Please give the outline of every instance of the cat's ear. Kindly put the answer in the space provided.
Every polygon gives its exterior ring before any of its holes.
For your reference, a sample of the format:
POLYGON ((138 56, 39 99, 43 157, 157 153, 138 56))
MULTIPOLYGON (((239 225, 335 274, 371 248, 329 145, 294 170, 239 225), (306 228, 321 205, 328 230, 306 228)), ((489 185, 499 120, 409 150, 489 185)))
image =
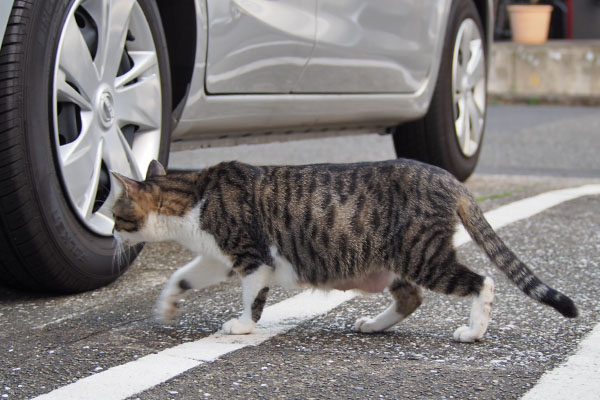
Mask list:
POLYGON ((161 176, 166 175, 166 173, 165 169, 160 162, 156 160, 152 160, 149 165, 147 170, 146 179, 150 177, 157 176, 161 176))
POLYGON ((124 191, 128 193, 130 193, 134 191, 138 191, 140 186, 139 182, 136 181, 130 178, 124 176, 116 172, 111 172, 111 173, 116 180, 122 185, 124 191))

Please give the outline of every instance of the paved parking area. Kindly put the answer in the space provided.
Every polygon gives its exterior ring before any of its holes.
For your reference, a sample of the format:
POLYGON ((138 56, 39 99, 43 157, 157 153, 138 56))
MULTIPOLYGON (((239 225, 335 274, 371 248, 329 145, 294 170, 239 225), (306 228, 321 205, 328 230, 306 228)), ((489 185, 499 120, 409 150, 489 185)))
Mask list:
MULTIPOLYGON (((367 335, 352 331, 355 318, 376 313, 388 305, 388 295, 356 296, 329 311, 258 344, 225 354, 213 362, 204 362, 163 383, 130 397, 143 399, 188 398, 450 398, 511 399, 523 396, 546 373, 566 360, 600 320, 597 288, 600 284, 600 195, 580 197, 498 230, 505 241, 542 279, 573 298, 582 316, 571 321, 525 297, 494 268, 480 250, 470 242, 460 247, 460 258, 475 270, 491 275, 496 283, 496 297, 489 329, 484 341, 469 346, 451 341, 452 330, 467 321, 471 301, 428 293, 420 310, 389 332, 367 335)), ((219 330, 222 323, 241 312, 241 289, 235 280, 188 295, 182 307, 182 316, 174 325, 163 325, 153 319, 153 306, 160 290, 172 272, 193 256, 173 243, 149 244, 123 277, 108 287, 80 295, 47 298, 0 287, 0 395, 4 398, 30 398, 157 352, 208 337, 219 330)), ((595 109, 509 106, 492 106, 485 146, 478 172, 467 182, 486 211, 551 190, 600 182, 600 161, 596 153, 600 143, 600 130, 592 129, 600 118, 595 109), (557 147, 554 141, 567 134, 572 147, 557 147), (532 141, 539 144, 534 150, 525 146, 532 141)), ((209 165, 225 157, 261 163, 341 162, 393 158, 390 137, 371 135, 298 142, 172 153, 172 165, 209 165)), ((295 296, 300 292, 275 289, 270 293, 267 307, 295 296)), ((112 398, 107 391, 102 398, 112 398)))

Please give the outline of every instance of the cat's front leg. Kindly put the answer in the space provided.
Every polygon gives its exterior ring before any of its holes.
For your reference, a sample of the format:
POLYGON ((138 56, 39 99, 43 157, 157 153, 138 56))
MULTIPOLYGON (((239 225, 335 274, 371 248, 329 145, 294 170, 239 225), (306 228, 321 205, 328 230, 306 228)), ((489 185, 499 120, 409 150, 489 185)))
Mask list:
POLYGON ((223 326, 224 333, 229 334, 248 334, 252 332, 261 316, 266 300, 269 289, 269 285, 272 279, 273 272, 273 268, 265 264, 263 264, 249 274, 240 273, 242 282, 243 311, 240 317, 227 321, 223 326))
POLYGON ((158 318, 164 322, 170 322, 174 320, 177 314, 178 303, 184 293, 190 289, 201 289, 221 282, 234 275, 231 267, 220 261, 210 257, 203 256, 199 256, 175 272, 170 278, 162 292, 157 303, 156 312, 158 318))

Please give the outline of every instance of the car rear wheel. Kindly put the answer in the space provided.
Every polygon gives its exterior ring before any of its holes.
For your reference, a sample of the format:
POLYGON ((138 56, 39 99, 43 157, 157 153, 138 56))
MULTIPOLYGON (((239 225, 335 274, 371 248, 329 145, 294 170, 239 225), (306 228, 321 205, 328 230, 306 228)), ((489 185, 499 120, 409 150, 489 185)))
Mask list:
POLYGON ((399 157, 413 158, 439 166, 451 172, 460 180, 466 180, 475 169, 481 148, 485 124, 486 108, 487 64, 485 42, 481 20, 472 0, 461 0, 452 2, 438 79, 433 97, 428 112, 423 118, 398 126, 393 135, 396 152, 399 157))
POLYGON ((166 163, 168 155, 171 88, 166 44, 156 4, 150 0, 65 0, 30 2, 15 0, 0 54, 0 119, 0 226, 3 237, 0 244, 3 255, 0 265, 1 279, 11 285, 29 289, 60 292, 74 292, 88 290, 107 284, 122 274, 141 248, 132 249, 115 258, 116 243, 112 237, 113 225, 111 207, 115 199, 117 186, 112 184, 109 170, 142 180, 147 166, 153 158, 166 163))

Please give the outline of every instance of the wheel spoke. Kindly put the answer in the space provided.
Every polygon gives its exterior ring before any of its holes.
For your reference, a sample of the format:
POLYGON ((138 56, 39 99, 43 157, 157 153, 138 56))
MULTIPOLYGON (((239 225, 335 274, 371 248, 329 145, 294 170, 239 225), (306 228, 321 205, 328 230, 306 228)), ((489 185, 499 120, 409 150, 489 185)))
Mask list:
POLYGON ((98 189, 100 179, 100 175, 102 163, 103 145, 105 141, 101 140, 100 141, 96 149, 94 163, 93 173, 91 178, 88 183, 86 191, 81 203, 81 209, 85 217, 88 218, 92 213, 96 196, 98 189))
POLYGON ((469 155, 473 154, 475 149, 476 149, 476 143, 472 140, 473 132, 472 121, 467 115, 465 119, 467 128, 466 131, 465 139, 463 147, 463 153, 467 155, 469 155))
POLYGON ((454 62, 454 66, 455 70, 453 78, 453 83, 454 93, 460 93, 464 90, 463 86, 463 82, 464 78, 467 73, 466 68, 466 64, 463 60, 462 64, 455 59, 454 62))
POLYGON ((115 200, 108 198, 104 203, 100 209, 89 216, 88 223, 93 225, 95 228, 104 232, 111 232, 114 225, 114 221, 112 215, 112 206, 115 200))
POLYGON ((156 159, 156 155, 159 153, 160 147, 160 142, 156 139, 160 137, 160 128, 157 129, 136 133, 135 140, 132 147, 133 151, 136 155, 136 162, 140 169, 145 172, 148 166, 153 159, 156 159))
POLYGON ((151 51, 129 51, 128 53, 133 62, 133 66, 130 71, 116 78, 115 83, 115 88, 119 89, 129 84, 142 77, 142 75, 148 72, 158 74, 158 65, 155 52, 151 51))
POLYGON ((94 91, 99 82, 99 74, 94 64, 89 50, 73 16, 71 16, 66 23, 63 41, 59 56, 59 70, 64 76, 64 80, 69 82, 76 87, 79 91, 88 101, 93 97, 94 91))
POLYGON ((91 102, 89 98, 85 97, 81 94, 72 86, 67 82, 66 75, 63 70, 59 70, 55 82, 55 87, 57 94, 57 102, 70 102, 75 104, 79 106, 82 111, 91 111, 92 107, 91 102))
POLYGON ((473 116, 475 116, 479 119, 483 119, 483 111, 475 101, 473 97, 474 96, 468 96, 466 101, 467 109, 468 113, 473 116))
POLYGON ((98 27, 99 45, 95 63, 101 73, 102 79, 105 83, 113 83, 116 76, 123 53, 129 25, 129 21, 135 0, 100 0, 86 3, 85 8, 95 21, 98 27))
POLYGON ((133 152, 121 130, 115 126, 105 135, 106 143, 106 150, 104 153, 104 160, 109 170, 117 172, 137 180, 143 180, 144 176, 133 152))
POLYGON ((459 45, 461 50, 463 59, 463 63, 466 65, 468 60, 470 59, 470 54, 471 48, 470 44, 474 34, 474 29, 473 25, 469 23, 463 24, 462 36, 459 37, 460 43, 459 45))
POLYGON ((112 0, 84 0, 80 6, 86 10, 96 24, 97 27, 102 31, 102 27, 104 27, 108 24, 106 22, 108 14, 109 4, 112 0))
POLYGON ((122 88, 115 93, 116 116, 119 126, 123 126, 129 124, 133 124, 139 126, 141 130, 149 130, 158 128, 161 122, 160 103, 161 91, 160 82, 157 76, 155 75, 150 77, 144 78, 137 82, 122 88))
MULTIPOLYGON (((90 222, 110 232, 113 228, 114 224, 112 209, 115 202, 117 198, 120 193, 116 190, 114 185, 111 185, 111 189, 106 199, 99 209, 95 212, 93 214, 90 219, 90 222)), ((114 182, 114 178, 111 177, 111 182, 114 182)))
POLYGON ((467 124, 468 122, 466 116, 465 103, 464 98, 460 98, 457 102, 458 114, 455 123, 456 134, 458 139, 459 145, 461 149, 464 149, 465 143, 467 139, 468 134, 467 133, 467 124))
POLYGON ((466 101, 467 105, 467 112, 471 127, 471 140, 476 141, 475 147, 479 141, 483 127, 483 112, 474 100, 472 96, 469 96, 466 101))
POLYGON ((467 71, 469 82, 470 87, 473 87, 482 80, 485 79, 485 65, 482 44, 481 40, 474 40, 471 44, 471 58, 467 65, 467 71))
POLYGON ((103 139, 95 140, 91 134, 82 133, 76 141, 59 147, 59 156, 64 180, 71 199, 75 206, 83 218, 88 217, 91 213, 98 185, 102 159, 103 143, 103 139))

